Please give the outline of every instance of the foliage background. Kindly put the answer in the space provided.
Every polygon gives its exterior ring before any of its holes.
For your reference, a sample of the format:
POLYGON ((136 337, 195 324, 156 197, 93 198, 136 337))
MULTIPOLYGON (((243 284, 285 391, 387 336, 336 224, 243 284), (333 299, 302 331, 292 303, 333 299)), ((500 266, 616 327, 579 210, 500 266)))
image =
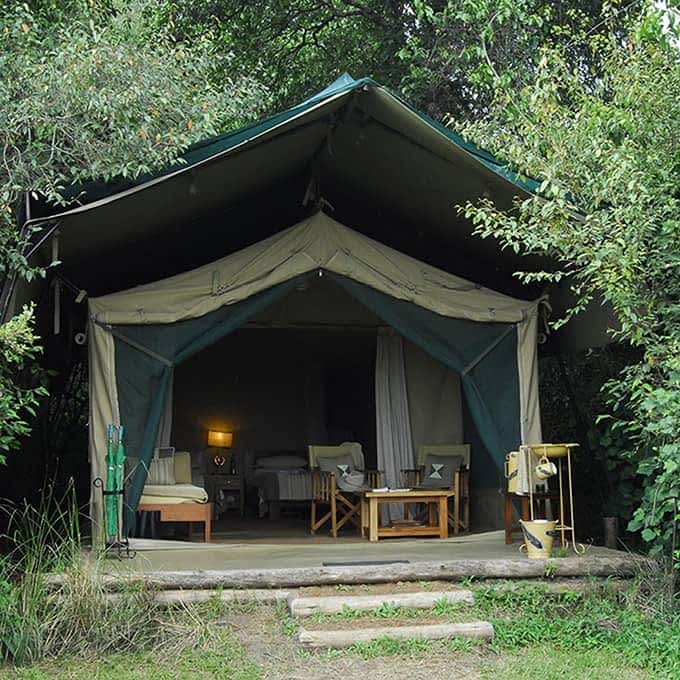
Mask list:
POLYGON ((632 17, 623 40, 613 31, 605 36, 580 36, 599 57, 597 71, 574 64, 566 46, 543 47, 537 69, 522 85, 509 88, 502 77, 495 80, 495 96, 486 116, 459 128, 512 164, 520 172, 543 180, 537 195, 515 201, 514 209, 503 213, 487 200, 461 208, 474 222, 477 235, 498 239, 502 247, 524 254, 545 254, 557 264, 553 271, 518 273, 524 281, 566 282, 576 301, 557 327, 598 299, 611 307, 619 324, 611 330, 612 338, 639 351, 640 357, 605 383, 606 407, 598 420, 604 427, 598 444, 607 452, 607 471, 620 473, 613 495, 629 497, 631 480, 642 488, 641 500, 627 528, 638 531, 656 555, 661 555, 675 540, 680 492, 680 201, 677 179, 680 173, 680 141, 676 133, 680 112, 680 14, 649 7, 632 17), (634 464, 637 478, 632 480, 620 460, 634 464))

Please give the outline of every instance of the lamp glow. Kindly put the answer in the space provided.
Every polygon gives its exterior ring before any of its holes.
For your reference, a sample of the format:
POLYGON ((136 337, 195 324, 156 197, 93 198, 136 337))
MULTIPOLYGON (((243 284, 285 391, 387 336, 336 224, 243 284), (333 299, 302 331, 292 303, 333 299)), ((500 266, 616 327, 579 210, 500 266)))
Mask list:
POLYGON ((231 448, 233 441, 233 432, 227 432, 208 430, 208 446, 218 448, 231 448))

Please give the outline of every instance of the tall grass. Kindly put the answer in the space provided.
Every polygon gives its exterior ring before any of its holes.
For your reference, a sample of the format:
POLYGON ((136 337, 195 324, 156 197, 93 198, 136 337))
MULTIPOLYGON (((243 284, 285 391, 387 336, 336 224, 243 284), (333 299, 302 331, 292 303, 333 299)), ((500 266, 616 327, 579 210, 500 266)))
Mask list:
POLYGON ((0 538, 4 546, 4 556, 0 558, 0 661, 24 664, 48 657, 74 656, 94 658, 111 652, 140 651, 160 647, 170 652, 204 645, 213 635, 210 622, 213 618, 199 607, 183 607, 170 611, 161 608, 155 601, 155 593, 147 587, 131 585, 119 593, 108 593, 102 585, 103 557, 85 557, 81 549, 78 511, 74 493, 71 488, 63 497, 57 497, 48 489, 38 506, 2 504, 0 510, 4 515, 6 530, 0 538), (60 573, 58 583, 49 574, 60 573))
POLYGON ((50 486, 44 491, 38 506, 25 503, 17 505, 7 501, 0 504, 0 512, 6 529, 1 538, 4 553, 0 561, 0 652, 2 658, 20 661, 29 661, 39 657, 42 651, 42 639, 41 630, 44 623, 45 607, 49 599, 44 580, 46 573, 70 569, 79 561, 80 547, 80 536, 77 505, 73 488, 69 488, 63 497, 57 497, 50 486))

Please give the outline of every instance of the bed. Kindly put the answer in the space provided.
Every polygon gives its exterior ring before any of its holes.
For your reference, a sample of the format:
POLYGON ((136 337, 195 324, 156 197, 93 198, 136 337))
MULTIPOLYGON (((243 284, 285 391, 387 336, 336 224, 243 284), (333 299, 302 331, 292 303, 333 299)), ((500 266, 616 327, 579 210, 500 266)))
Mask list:
POLYGON ((251 453, 247 464, 246 481, 249 487, 256 489, 258 504, 258 516, 262 518, 268 515, 272 519, 279 518, 282 505, 295 505, 308 504, 311 500, 311 478, 307 458, 303 452, 293 451, 261 451, 251 453))

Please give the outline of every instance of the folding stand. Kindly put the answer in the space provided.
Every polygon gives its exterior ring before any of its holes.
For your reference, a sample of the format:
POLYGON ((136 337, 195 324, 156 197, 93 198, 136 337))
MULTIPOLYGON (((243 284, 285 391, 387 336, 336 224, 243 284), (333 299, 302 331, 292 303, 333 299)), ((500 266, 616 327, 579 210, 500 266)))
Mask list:
MULTIPOLYGON (((570 532, 572 548, 576 554, 583 554, 586 549, 584 545, 576 542, 571 461, 571 450, 578 447, 578 443, 567 443, 563 444, 542 444, 532 445, 528 447, 533 455, 550 459, 557 459, 557 464, 559 480, 559 518, 556 529, 560 534, 562 548, 568 544, 566 534, 570 532), (563 475, 564 461, 566 457, 567 469, 569 500, 570 524, 565 524, 565 505, 563 475)), ((529 467, 529 488, 531 515, 531 519, 534 519, 533 501, 534 485, 533 475, 534 471, 533 460, 529 467)))
MULTIPOLYGON (((107 555, 115 555, 119 559, 132 559, 137 555, 135 551, 130 550, 129 542, 128 538, 122 536, 120 517, 119 515, 115 537, 107 536, 104 550, 107 555)), ((103 480, 99 477, 93 480, 94 488, 102 488, 102 525, 106 532, 106 505, 105 501, 107 496, 117 496, 119 499, 118 508, 124 507, 125 495, 124 489, 116 490, 106 490, 103 480)))

